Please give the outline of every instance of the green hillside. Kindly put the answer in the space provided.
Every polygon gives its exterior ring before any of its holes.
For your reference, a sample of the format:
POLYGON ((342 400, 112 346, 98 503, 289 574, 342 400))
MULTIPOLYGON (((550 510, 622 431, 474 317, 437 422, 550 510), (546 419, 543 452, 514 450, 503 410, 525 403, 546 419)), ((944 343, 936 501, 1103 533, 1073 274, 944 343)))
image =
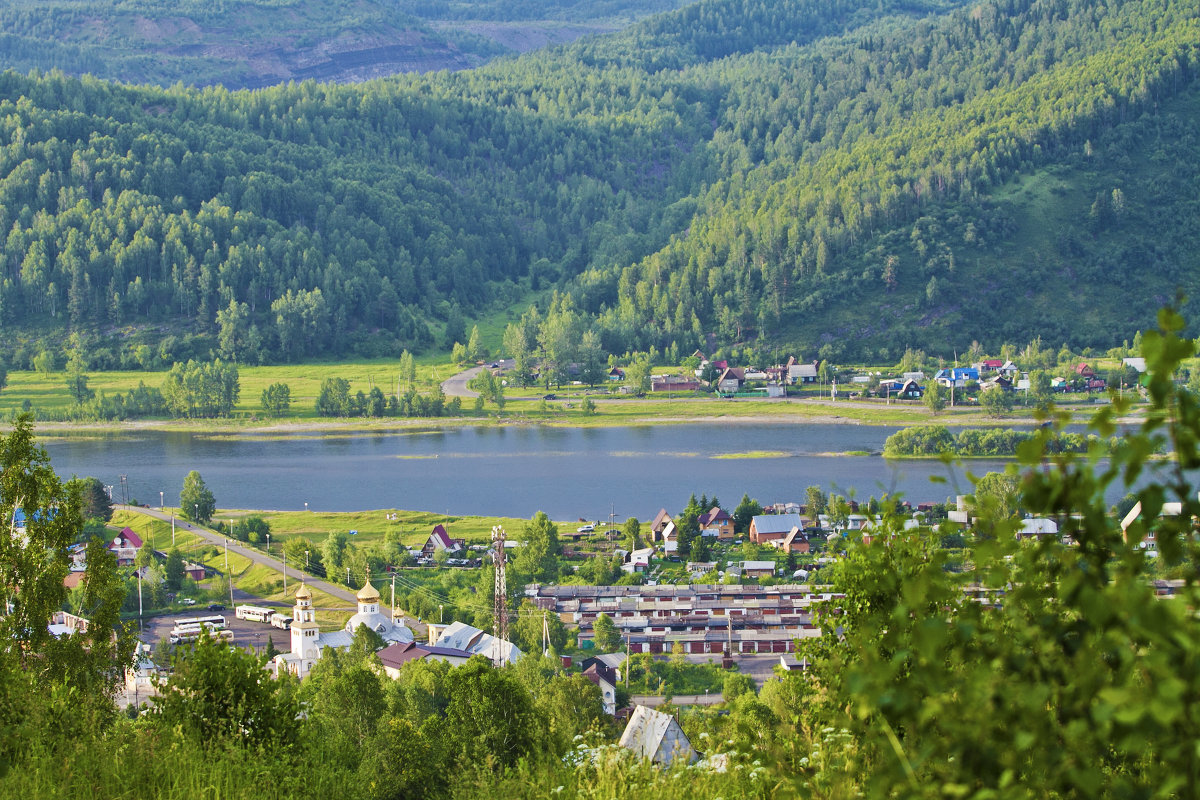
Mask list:
POLYGON ((1178 287, 1195 294, 1194 137, 1196 2, 1007 0, 963 8, 902 2, 706 0, 615 34, 466 71, 401 76, 346 87, 305 82, 251 92, 122 86, 61 76, 0 75, 1 324, 14 332, 11 360, 19 367, 71 327, 99 336, 97 368, 155 368, 165 361, 221 351, 247 362, 391 354, 464 342, 469 320, 519 314, 523 303, 556 289, 610 352, 742 342, 893 360, 910 344, 939 352, 975 339, 987 345, 1035 338, 1105 348, 1131 336, 1178 287), (142 365, 136 346, 158 347, 167 336, 171 346, 142 365))

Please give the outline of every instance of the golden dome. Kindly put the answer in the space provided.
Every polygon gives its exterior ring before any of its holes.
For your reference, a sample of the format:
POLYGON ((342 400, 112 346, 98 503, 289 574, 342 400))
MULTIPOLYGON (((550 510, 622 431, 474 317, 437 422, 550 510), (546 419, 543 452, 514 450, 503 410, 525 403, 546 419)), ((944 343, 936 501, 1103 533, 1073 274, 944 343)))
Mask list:
POLYGON ((300 587, 295 594, 295 598, 298 600, 302 599, 311 600, 312 596, 311 590, 306 586, 308 585, 302 583, 300 587))
POLYGON ((357 599, 361 602, 374 602, 380 600, 380 595, 377 589, 368 581, 364 586, 357 594, 357 599))

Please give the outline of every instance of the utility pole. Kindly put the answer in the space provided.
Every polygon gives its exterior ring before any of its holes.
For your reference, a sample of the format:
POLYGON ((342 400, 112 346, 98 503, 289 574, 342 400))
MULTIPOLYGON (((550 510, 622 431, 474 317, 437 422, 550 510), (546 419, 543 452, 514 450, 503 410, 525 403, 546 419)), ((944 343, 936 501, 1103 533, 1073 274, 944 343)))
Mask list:
POLYGON ((172 547, 175 548, 175 519, 174 515, 171 516, 172 534, 172 547))
MULTIPOLYGON (((492 531, 493 555, 495 567, 494 600, 493 618, 494 636, 500 639, 507 640, 508 629, 507 608, 507 594, 505 568, 505 544, 506 532, 502 526, 493 526, 492 531)), ((496 664, 499 666, 499 657, 496 664)))
POLYGON ((230 605, 233 606, 233 585, 232 576, 229 569, 228 554, 228 537, 225 537, 224 541, 225 571, 230 590, 230 605))
POLYGON ((543 610, 543 656, 545 657, 549 655, 549 643, 548 620, 548 615, 546 610, 543 610))

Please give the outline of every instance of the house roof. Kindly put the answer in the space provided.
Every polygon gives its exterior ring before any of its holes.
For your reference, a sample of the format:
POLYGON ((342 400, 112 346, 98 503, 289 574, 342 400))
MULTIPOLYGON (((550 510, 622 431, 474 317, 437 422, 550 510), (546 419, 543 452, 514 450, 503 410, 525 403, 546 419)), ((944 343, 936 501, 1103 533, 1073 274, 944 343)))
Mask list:
POLYGON ((657 532, 661 530, 667 523, 671 521, 671 518, 667 511, 663 507, 656 515, 650 526, 653 531, 657 532))
POLYGON ((752 523, 759 534, 788 534, 793 527, 803 527, 802 518, 797 514, 783 514, 781 515, 758 515, 753 517, 752 523))
POLYGON ((681 758, 690 763, 698 759, 697 755, 679 724, 672 716, 638 705, 634 710, 619 742, 620 746, 630 750, 639 756, 669 764, 681 758))
POLYGON ((701 526, 724 521, 732 521, 730 515, 718 507, 716 507, 706 512, 699 517, 698 522, 701 526))
POLYGON ((486 633, 479 629, 457 621, 445 628, 434 644, 438 647, 464 651, 472 655, 479 654, 491 659, 498 657, 504 662, 516 662, 522 655, 521 651, 512 643, 486 633))
POLYGON ((433 529, 428 540, 435 542, 435 546, 439 546, 445 549, 456 549, 456 545, 454 541, 448 534, 446 530, 442 524, 438 524, 433 529))
POLYGON ((814 364, 794 364, 788 367, 788 376, 791 378, 815 378, 818 374, 818 365, 814 364))
POLYGON ((124 527, 120 533, 120 538, 124 541, 122 546, 137 549, 143 547, 143 540, 130 527, 124 527))
POLYGON ((768 569, 773 572, 776 568, 776 563, 773 561, 764 561, 755 560, 751 561, 744 561, 740 562, 740 565, 743 570, 764 570, 768 569))

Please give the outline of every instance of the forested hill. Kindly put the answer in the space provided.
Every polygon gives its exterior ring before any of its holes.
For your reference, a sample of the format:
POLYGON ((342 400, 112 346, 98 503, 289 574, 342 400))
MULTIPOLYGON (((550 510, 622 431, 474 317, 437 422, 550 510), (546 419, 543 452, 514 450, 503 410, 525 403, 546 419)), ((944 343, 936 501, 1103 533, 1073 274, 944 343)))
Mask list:
POLYGON ((894 348, 1025 337, 1103 346, 1129 336, 1176 287, 1197 290, 1195 186, 1197 2, 1004 0, 959 9, 885 2, 861 7, 846 0, 708 0, 613 35, 464 72, 404 76, 352 86, 299 83, 252 92, 131 87, 57 76, 0 76, 0 229, 4 230, 0 324, 34 336, 76 325, 142 342, 169 334, 199 354, 214 346, 219 329, 241 359, 295 359, 330 353, 380 354, 461 336, 462 319, 526 303, 553 287, 570 296, 610 352, 670 346, 689 352, 707 337, 885 356, 894 348))

